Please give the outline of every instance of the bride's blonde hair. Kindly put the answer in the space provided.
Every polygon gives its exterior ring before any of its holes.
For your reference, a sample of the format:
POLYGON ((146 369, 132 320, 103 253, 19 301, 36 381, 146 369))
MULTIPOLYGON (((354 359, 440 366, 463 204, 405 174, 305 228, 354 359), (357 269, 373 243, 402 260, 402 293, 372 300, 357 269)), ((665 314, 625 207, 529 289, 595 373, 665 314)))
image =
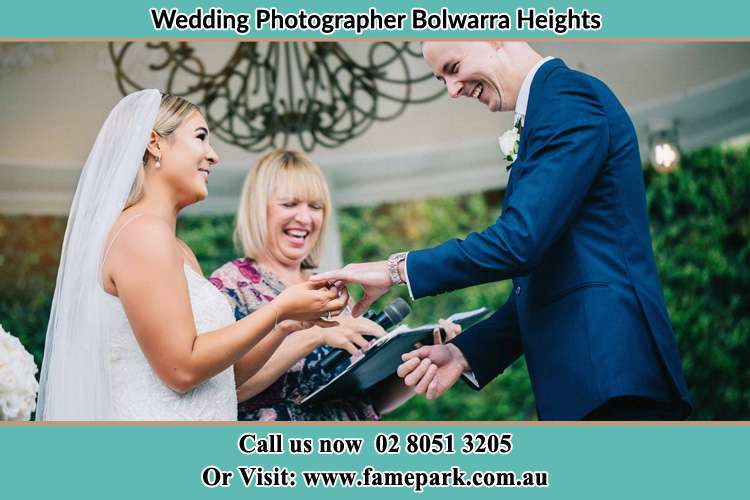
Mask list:
MULTIPOLYGON (((199 108, 194 104, 181 97, 163 93, 161 99, 160 107, 152 130, 157 133, 160 137, 167 138, 179 127, 183 120, 196 111, 200 112, 199 108)), ((132 186, 125 205, 126 209, 141 200, 144 194, 144 186, 145 168, 149 155, 148 149, 143 154, 143 160, 132 186)))

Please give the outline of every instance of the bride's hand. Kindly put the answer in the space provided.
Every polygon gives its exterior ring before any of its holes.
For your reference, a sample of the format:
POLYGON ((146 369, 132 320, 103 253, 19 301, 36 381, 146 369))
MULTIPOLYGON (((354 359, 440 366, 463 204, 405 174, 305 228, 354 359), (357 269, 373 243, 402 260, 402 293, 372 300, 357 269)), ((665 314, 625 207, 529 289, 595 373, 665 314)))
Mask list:
POLYGON ((312 320, 295 320, 289 319, 281 321, 277 324, 276 329, 280 331, 285 335, 289 335, 296 332, 310 329, 316 326, 327 330, 328 329, 339 326, 339 322, 335 320, 329 320, 321 318, 317 318, 312 320))
POLYGON ((346 288, 329 287, 324 283, 314 283, 310 281, 287 287, 272 303, 279 309, 279 320, 290 320, 310 321, 337 314, 346 306, 349 296, 346 288))

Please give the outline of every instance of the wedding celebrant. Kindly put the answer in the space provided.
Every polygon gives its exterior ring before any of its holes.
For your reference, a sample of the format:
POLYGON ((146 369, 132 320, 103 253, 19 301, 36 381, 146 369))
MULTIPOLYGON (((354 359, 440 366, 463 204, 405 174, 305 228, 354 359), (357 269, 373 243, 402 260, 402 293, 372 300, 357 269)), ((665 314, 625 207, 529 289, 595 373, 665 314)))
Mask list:
POLYGON ((232 365, 271 331, 280 328, 287 333, 316 324, 332 326, 319 317, 342 309, 349 299, 345 292, 307 281, 288 287, 271 305, 236 322, 224 296, 204 277, 191 250, 175 236, 176 217, 182 208, 205 199, 208 193, 208 179, 219 158, 209 142, 209 129, 198 107, 179 97, 164 95, 156 90, 143 90, 123 97, 103 124, 81 174, 69 214, 46 339, 37 415, 39 420, 237 420, 236 385, 245 381, 235 378, 232 365))
POLYGON ((365 294, 354 310, 359 315, 393 284, 406 283, 413 299, 489 282, 512 279, 511 297, 492 316, 444 345, 422 347, 405 355, 397 373, 411 386, 431 399, 445 392, 463 374, 472 387, 482 388, 520 356, 525 357, 540 419, 552 420, 585 419, 608 420, 670 420, 686 418, 691 408, 678 351, 660 286, 650 240, 640 156, 635 128, 620 102, 604 83, 586 74, 569 69, 559 58, 543 58, 524 42, 429 42, 423 43, 423 55, 437 78, 445 84, 450 96, 477 100, 492 112, 515 111, 514 130, 501 138, 502 156, 512 161, 501 215, 489 228, 432 248, 394 254, 387 261, 347 265, 344 269, 312 277, 322 281, 362 284, 365 294))
MULTIPOLYGON (((225 263, 211 274, 210 280, 228 299, 238 320, 272 303, 287 286, 305 282, 318 266, 323 252, 324 237, 330 218, 332 206, 327 182, 319 167, 306 155, 298 151, 278 149, 261 156, 250 170, 244 181, 235 223, 235 239, 244 256, 225 263)), ((287 421, 312 420, 379 420, 381 415, 396 408, 415 394, 396 375, 363 394, 343 394, 326 402, 302 404, 304 398, 329 382, 347 366, 346 362, 327 370, 323 368, 322 360, 335 348, 343 349, 351 355, 358 355, 370 345, 365 336, 380 337, 386 333, 377 323, 363 317, 355 318, 345 312, 335 318, 338 326, 326 328, 314 327, 287 335, 283 331, 269 334, 235 364, 235 375, 245 381, 237 390, 239 403, 238 420, 283 420, 287 421)), ((445 325, 450 335, 454 336, 459 326, 445 325)))

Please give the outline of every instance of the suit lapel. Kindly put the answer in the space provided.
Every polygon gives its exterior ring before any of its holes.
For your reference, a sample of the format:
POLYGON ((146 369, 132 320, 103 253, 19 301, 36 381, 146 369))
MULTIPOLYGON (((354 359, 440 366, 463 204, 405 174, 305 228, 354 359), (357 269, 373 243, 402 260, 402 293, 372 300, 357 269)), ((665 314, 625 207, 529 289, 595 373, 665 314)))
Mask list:
POLYGON ((519 140, 519 148, 517 157, 516 161, 522 161, 525 157, 527 141, 527 137, 528 133, 527 134, 528 127, 525 121, 525 116, 524 119, 524 124, 521 129, 521 132, 519 140))

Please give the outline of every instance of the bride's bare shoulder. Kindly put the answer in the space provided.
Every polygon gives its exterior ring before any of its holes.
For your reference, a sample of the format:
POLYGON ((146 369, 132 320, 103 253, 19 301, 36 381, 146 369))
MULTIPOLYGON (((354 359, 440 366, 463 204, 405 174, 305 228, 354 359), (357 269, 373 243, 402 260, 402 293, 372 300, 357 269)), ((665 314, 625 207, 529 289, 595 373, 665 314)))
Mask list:
POLYGON ((166 221, 157 216, 145 213, 131 213, 123 212, 118 218, 110 231, 110 239, 120 238, 129 239, 145 236, 168 237, 174 242, 176 239, 173 230, 166 221))
POLYGON ((174 232, 167 222, 156 216, 148 214, 129 214, 125 212, 119 216, 109 233, 104 261, 118 260, 122 257, 149 257, 156 260, 169 259, 180 259, 180 252, 174 232))

